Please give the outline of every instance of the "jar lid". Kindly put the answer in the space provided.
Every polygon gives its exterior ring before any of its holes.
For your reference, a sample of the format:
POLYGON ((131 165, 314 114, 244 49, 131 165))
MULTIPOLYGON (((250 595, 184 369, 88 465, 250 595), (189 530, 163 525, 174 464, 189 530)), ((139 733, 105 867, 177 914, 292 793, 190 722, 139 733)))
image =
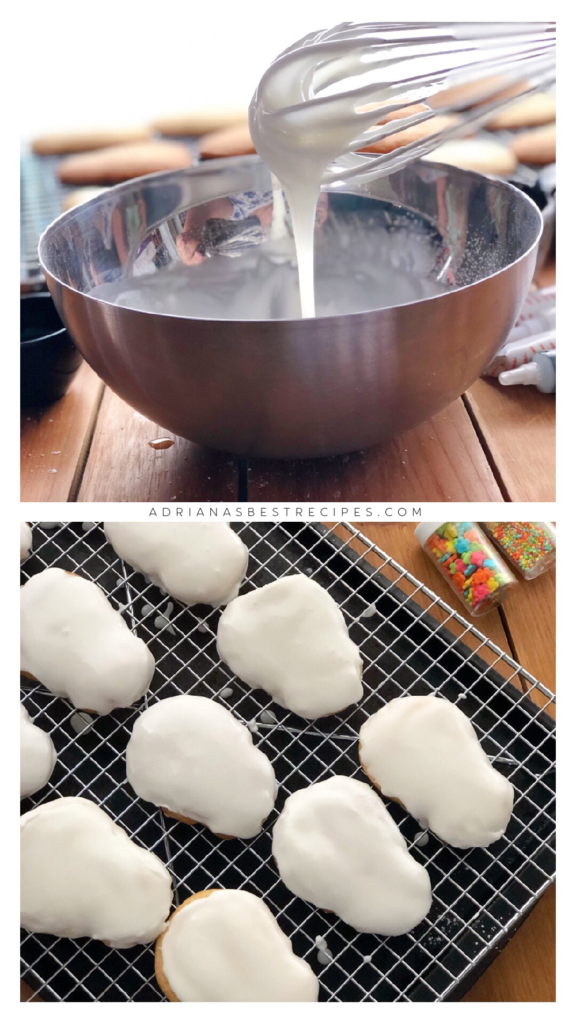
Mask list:
POLYGON ((431 535, 444 525, 446 521, 441 521, 439 522, 433 522, 429 523, 423 522, 418 525, 415 530, 415 536, 419 543, 423 546, 427 541, 431 535))

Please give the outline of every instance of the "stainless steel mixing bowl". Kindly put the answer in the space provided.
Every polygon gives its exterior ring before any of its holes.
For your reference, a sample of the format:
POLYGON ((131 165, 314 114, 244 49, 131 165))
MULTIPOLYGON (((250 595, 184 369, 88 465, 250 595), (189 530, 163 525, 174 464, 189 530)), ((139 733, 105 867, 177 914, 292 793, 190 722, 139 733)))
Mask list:
MULTIPOLYGON (((86 360, 112 389, 146 417, 177 434, 216 449, 250 456, 311 457, 354 451, 410 429, 448 405, 473 383, 512 328, 533 276, 542 217, 533 202, 510 185, 468 171, 422 162, 354 190, 332 188, 328 202, 344 217, 350 203, 384 211, 378 231, 397 231, 396 211, 426 233, 436 257, 424 270, 430 280, 441 278, 448 285, 442 294, 380 309, 313 319, 230 320, 198 318, 125 308, 95 295, 121 279, 137 287, 144 273, 155 274, 180 260, 176 240, 185 222, 185 212, 215 198, 271 189, 270 174, 257 157, 208 162, 187 170, 158 174, 126 183, 63 215, 46 230, 39 244, 40 260, 58 311, 86 360)), ((232 249, 227 238, 214 257, 226 269, 232 249)), ((256 230, 250 244, 266 233, 256 230)), ((203 268, 188 267, 192 276, 203 268)))

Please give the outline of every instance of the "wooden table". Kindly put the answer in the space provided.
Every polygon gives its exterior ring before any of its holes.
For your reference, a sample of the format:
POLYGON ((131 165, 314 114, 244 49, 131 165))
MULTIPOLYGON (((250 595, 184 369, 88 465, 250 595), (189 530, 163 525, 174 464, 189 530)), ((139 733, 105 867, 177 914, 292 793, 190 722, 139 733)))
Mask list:
MULTIPOLYGON (((84 364, 68 395, 47 409, 24 411, 22 418, 21 493, 22 501, 305 501, 517 501, 555 501, 555 399, 530 387, 503 388, 494 380, 480 379, 454 403, 430 420, 389 443, 349 455, 323 459, 292 461, 240 459, 215 452, 170 434, 160 425, 150 422, 123 402, 84 364), (147 442, 162 436, 174 439, 174 446, 157 452, 147 442)), ((536 276, 540 286, 554 282, 553 266, 536 276)))

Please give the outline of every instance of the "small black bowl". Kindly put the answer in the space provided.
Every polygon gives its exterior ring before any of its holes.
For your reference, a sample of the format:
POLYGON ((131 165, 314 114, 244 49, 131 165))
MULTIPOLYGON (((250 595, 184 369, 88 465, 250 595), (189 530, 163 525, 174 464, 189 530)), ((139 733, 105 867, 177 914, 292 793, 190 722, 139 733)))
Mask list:
POLYGON ((40 292, 21 296, 21 378, 20 385, 21 407, 44 405, 56 401, 67 392, 82 362, 82 357, 62 323, 49 292, 40 292))

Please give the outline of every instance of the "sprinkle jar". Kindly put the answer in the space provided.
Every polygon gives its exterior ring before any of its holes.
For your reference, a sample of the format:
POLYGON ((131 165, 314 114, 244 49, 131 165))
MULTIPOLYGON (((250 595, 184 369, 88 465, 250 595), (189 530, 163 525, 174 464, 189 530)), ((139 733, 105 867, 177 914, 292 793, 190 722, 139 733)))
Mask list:
POLYGON ((556 534, 554 526, 548 522, 533 523, 529 522, 491 522, 483 524, 483 528, 497 547, 506 557, 517 571, 527 580, 532 579, 553 567, 556 559, 556 534))
POLYGON ((505 562, 492 545, 477 523, 471 522, 433 523, 422 523, 415 529, 415 535, 421 546, 472 615, 481 615, 501 603, 510 589, 518 584, 505 562))

